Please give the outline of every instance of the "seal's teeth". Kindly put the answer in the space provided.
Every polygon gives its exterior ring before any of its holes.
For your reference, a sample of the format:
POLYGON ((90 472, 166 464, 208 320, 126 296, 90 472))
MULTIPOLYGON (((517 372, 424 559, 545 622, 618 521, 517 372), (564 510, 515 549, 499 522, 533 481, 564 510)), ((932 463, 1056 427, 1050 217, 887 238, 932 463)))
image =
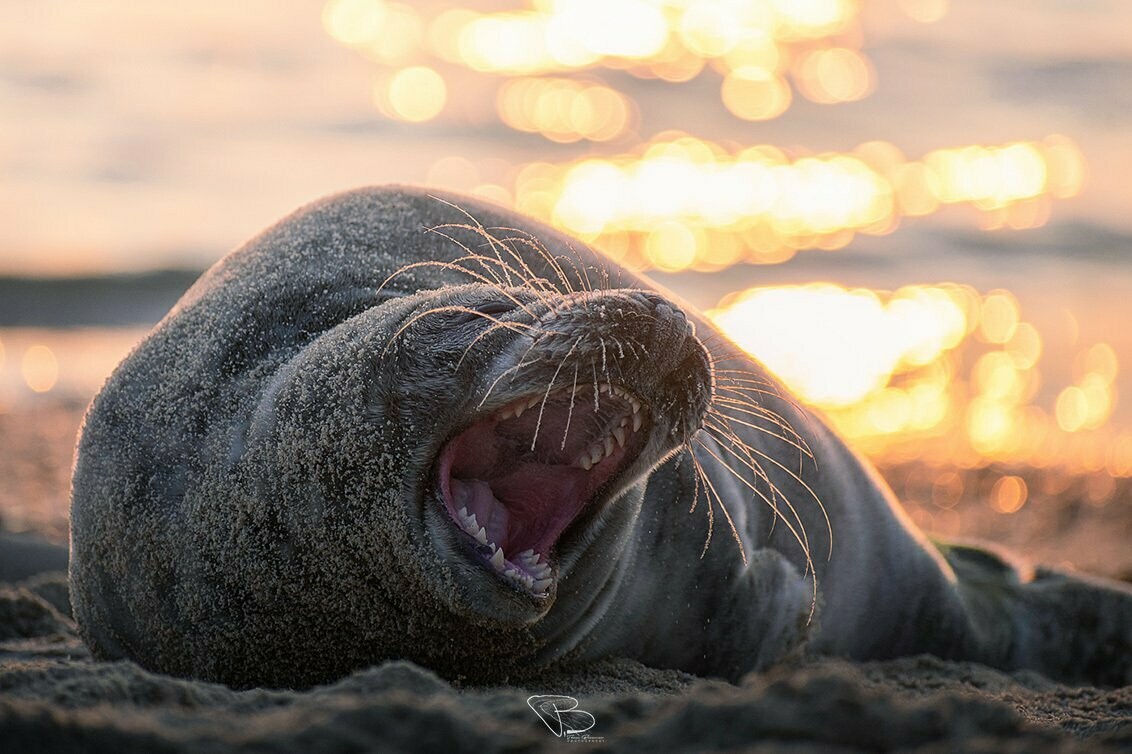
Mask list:
POLYGON ((604 454, 607 458, 612 452, 614 443, 614 438, 611 436, 607 436, 604 440, 604 454))
POLYGON ((552 579, 547 578, 543 579, 534 580, 532 586, 532 591, 542 594, 546 593, 547 589, 552 582, 552 579))
POLYGON ((496 415, 496 419, 500 421, 506 420, 515 416, 513 407, 507 407, 499 411, 496 415))
POLYGON ((533 549, 528 549, 519 553, 518 556, 523 562, 530 562, 534 561, 537 562, 537 558, 534 553, 533 549))
POLYGON ((632 418, 632 427, 634 432, 639 430, 641 427, 643 422, 643 418, 642 414, 635 412, 632 418))
POLYGON ((641 409, 641 403, 634 399, 630 397, 630 401, 632 406, 632 412, 635 414, 639 413, 641 409))
POLYGON ((475 515, 476 514, 471 514, 466 517, 465 521, 468 531, 474 535, 480 527, 475 515))
POLYGON ((486 531, 484 527, 480 527, 478 531, 474 535, 476 540, 482 545, 486 545, 488 542, 486 534, 486 531))
POLYGON ((613 430, 612 434, 619 447, 624 448, 627 436, 627 429, 622 425, 613 430))
POLYGON ((531 567, 531 573, 537 578, 545 579, 549 577, 551 572, 550 568, 548 564, 539 564, 531 567))
POLYGON ((461 517, 461 518, 466 519, 468 516, 468 512, 466 508, 467 507, 462 507, 459 509, 459 513, 461 517))
POLYGON ((519 418, 528 406, 525 404, 517 404, 512 408, 514 418, 519 418))
POLYGON ((600 443, 596 443, 589 449, 589 459, 591 466, 595 465, 601 461, 604 457, 604 448, 600 443))
POLYGON ((537 404, 542 400, 542 396, 534 396, 529 399, 525 405, 522 410, 533 407, 537 404))
POLYGON ((627 427, 629 424, 629 416, 625 416, 620 419, 619 426, 622 427, 627 427))
POLYGON ((502 548, 497 548, 490 560, 493 567, 497 570, 503 571, 505 560, 504 554, 502 548))
POLYGON ((576 460, 574 465, 580 466, 582 468, 587 471, 591 469, 593 465, 588 453, 582 455, 576 460))

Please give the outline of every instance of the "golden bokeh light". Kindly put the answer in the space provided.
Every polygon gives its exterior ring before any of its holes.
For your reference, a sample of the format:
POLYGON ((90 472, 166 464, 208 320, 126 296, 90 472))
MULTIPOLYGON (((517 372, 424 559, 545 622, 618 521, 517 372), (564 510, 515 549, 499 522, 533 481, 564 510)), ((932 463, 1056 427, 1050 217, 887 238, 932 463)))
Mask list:
POLYGON ((875 74, 869 61, 859 52, 848 48, 829 48, 810 51, 799 57, 794 65, 794 80, 808 100, 823 104, 832 104, 860 100, 872 91, 875 74))
POLYGON ((631 122, 634 111, 632 102, 617 91, 601 84, 570 79, 544 78, 514 78, 501 85, 496 101, 497 111, 502 121, 515 130, 541 134, 555 142, 568 143, 585 139, 593 141, 607 141, 622 135, 631 122))
POLYGON ((1088 348, 1084 353, 1079 356, 1075 365, 1075 370, 1083 379, 1090 375, 1095 375, 1106 384, 1112 384, 1116 379, 1119 369, 1119 364, 1117 356, 1112 346, 1106 343, 1097 343, 1088 348))
POLYGON ((413 66, 398 71, 386 81, 380 83, 375 90, 375 101, 383 112, 402 120, 415 123, 425 122, 434 118, 443 110, 447 99, 447 87, 444 80, 436 70, 425 66, 413 66))
MULTIPOLYGON (((860 10, 858 0, 532 0, 527 7, 484 12, 441 8, 420 9, 386 0, 328 0, 323 11, 323 24, 330 37, 380 63, 399 66, 428 54, 471 71, 499 76, 548 77, 601 67, 674 83, 687 82, 709 67, 722 77, 721 95, 729 112, 748 121, 775 118, 787 109, 794 96, 785 76, 789 68, 801 94, 815 102, 831 104, 858 100, 870 94, 876 81, 872 65, 861 51, 860 10)), ((556 141, 565 141, 559 129, 526 128, 556 141)), ((625 91, 618 92, 632 110, 636 105, 625 91)), ((947 9, 929 9, 937 18, 947 9)))
POLYGON ((721 95, 725 107, 736 116, 745 120, 757 121, 773 119, 783 113, 788 107, 791 101, 791 90, 784 80, 773 72, 754 66, 742 66, 727 73, 722 82, 721 95))
POLYGON ((990 501, 991 506, 998 512, 1004 514, 1012 514, 1021 509, 1028 499, 1028 489, 1025 481, 1019 476, 1008 475, 1000 478, 995 482, 991 490, 990 501))
POLYGON ((980 334, 988 343, 1005 343, 1013 337, 1019 322, 1019 309, 1017 301, 1013 295, 1006 291, 996 291, 989 294, 983 302, 979 324, 980 334))
POLYGON ((930 153, 924 161, 931 173, 929 182, 939 202, 950 204, 969 203, 986 210, 1000 209, 1020 200, 1034 198, 1046 193, 1048 172, 1046 159, 1049 151, 1034 143, 1015 143, 998 147, 973 146, 956 149, 943 149, 930 153))
POLYGON ((37 344, 28 348, 24 353, 21 364, 21 371, 26 384, 32 391, 39 393, 49 392, 54 387, 59 377, 59 366, 55 354, 48 346, 37 344))
POLYGON ((364 44, 379 31, 387 5, 381 0, 331 0, 324 6, 322 17, 324 27, 333 39, 345 45, 356 46, 364 44))
POLYGON ((1021 307, 1011 293, 999 289, 982 294, 969 287, 953 284, 907 286, 892 293, 824 284, 760 287, 729 296, 706 315, 738 345, 760 360, 803 400, 822 409, 838 429, 860 448, 890 460, 910 451, 909 460, 929 455, 936 462, 966 467, 998 461, 1132 477, 1132 433, 1118 433, 1111 420, 1116 401, 1114 382, 1119 368, 1112 347, 1102 342, 1082 349, 1078 361, 1081 372, 1075 383, 1050 393, 1041 391, 1040 361, 1046 343, 1034 324, 1021 319, 1021 307), (983 319, 987 312, 1007 311, 1011 336, 993 340, 983 337, 983 319))
MULTIPOLYGON (((642 269, 655 265, 656 254, 647 248, 649 236, 662 223, 676 222, 706 241, 696 246, 696 254, 665 255, 666 270, 678 259, 686 260, 688 269, 717 269, 741 260, 757 263, 778 263, 804 248, 834 250, 849 244, 857 233, 880 235, 891 232, 904 214, 923 215, 939 210, 940 196, 957 197, 948 180, 960 186, 973 180, 962 171, 969 162, 957 161, 942 179, 925 163, 908 162, 896 147, 885 142, 869 142, 848 153, 789 156, 773 146, 729 148, 677 132, 665 132, 630 153, 599 158, 587 157, 561 165, 535 163, 517 171, 514 190, 517 208, 554 223, 602 247, 607 238, 629 239, 623 262, 642 269)), ((1000 343, 1010 339, 1016 322, 1010 319, 1013 305, 1007 294, 989 301, 983 327, 987 338, 1000 343)), ((515 95, 500 110, 515 119, 538 98, 527 95, 546 84, 545 80, 513 81, 515 95)), ((969 148, 996 154, 995 165, 1042 155, 1035 145, 969 148)), ((546 122, 567 122, 566 108, 550 107, 546 122)), ((569 92, 590 91, 578 83, 568 83, 569 92)), ((582 138, 574 133, 554 137, 563 140, 582 138)), ((1026 190, 1017 202, 1033 201, 1026 190)), ((979 209, 978 200, 968 204, 979 209)))
POLYGON ((708 311, 708 317, 743 348, 753 354, 806 400, 828 408, 844 407, 874 396, 871 423, 882 433, 906 428, 914 413, 908 394, 884 390, 895 372, 904 370, 907 366, 928 364, 961 341, 966 325, 962 309, 952 301, 945 288, 909 287, 882 299, 877 292, 865 289, 847 289, 827 283, 801 286, 753 289, 732 299, 725 307, 708 311))

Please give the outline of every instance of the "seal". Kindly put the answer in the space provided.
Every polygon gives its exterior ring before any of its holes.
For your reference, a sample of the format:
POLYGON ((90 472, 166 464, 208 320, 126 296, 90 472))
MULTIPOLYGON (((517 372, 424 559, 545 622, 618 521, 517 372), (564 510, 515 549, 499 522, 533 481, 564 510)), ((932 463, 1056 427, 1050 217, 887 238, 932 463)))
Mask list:
POLYGON ((73 480, 70 579, 75 614, 83 637, 98 658, 129 658, 152 670, 240 686, 310 686, 390 658, 411 659, 449 676, 488 682, 611 655, 731 680, 805 650, 866 659, 925 652, 1010 668, 1032 668, 1064 680, 1128 683, 1132 595, 1120 586, 1047 571, 1025 572, 985 549, 932 545, 904 519, 885 484, 828 426, 677 298, 584 245, 530 219, 469 198, 394 187, 355 190, 309 204, 211 268, 114 372, 88 410, 78 446, 73 480))

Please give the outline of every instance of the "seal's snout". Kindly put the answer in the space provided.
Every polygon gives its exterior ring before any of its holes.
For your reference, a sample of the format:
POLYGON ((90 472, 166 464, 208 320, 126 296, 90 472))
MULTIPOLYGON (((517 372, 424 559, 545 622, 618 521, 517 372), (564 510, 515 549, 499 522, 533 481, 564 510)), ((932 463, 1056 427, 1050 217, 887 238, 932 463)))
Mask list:
MULTIPOLYGON (((490 321, 484 329, 513 339, 478 377, 484 387, 461 430, 446 442, 436 462, 438 495, 455 528, 458 558, 494 573, 499 583, 544 604, 554 593, 563 542, 586 541, 591 527, 600 525, 604 507, 688 439, 703 423, 711 393, 710 362, 690 320, 677 305, 657 294, 632 288, 540 297, 517 290, 509 293, 517 305, 505 314, 506 324, 490 321)), ((466 308, 481 313, 484 305, 476 303, 466 308)))
POLYGON ((668 441, 678 445, 701 427, 711 402, 713 391, 712 367, 706 348, 696 335, 694 324, 677 304, 656 292, 636 289, 617 289, 578 293, 564 298, 564 304, 553 309, 539 324, 546 334, 538 345, 548 363, 589 362, 583 373, 596 372, 599 379, 621 383, 658 409, 656 413, 669 423, 668 441))

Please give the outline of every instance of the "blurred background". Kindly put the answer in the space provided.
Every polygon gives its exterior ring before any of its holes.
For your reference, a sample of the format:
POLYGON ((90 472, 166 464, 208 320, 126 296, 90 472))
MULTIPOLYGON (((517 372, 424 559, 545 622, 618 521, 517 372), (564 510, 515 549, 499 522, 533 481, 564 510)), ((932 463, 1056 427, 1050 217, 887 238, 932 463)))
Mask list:
POLYGON ((205 267, 303 202, 357 185, 402 182, 470 192, 551 222, 679 292, 819 409, 879 465, 917 523, 934 535, 997 539, 1043 562, 1132 577, 1132 401, 1119 399, 1132 391, 1132 141, 1132 4, 1119 0, 546 0, 453 4, 378 0, 203 0, 180 4, 119 0, 0 1, 0 523, 66 541, 70 456, 83 409, 113 367, 205 267))

